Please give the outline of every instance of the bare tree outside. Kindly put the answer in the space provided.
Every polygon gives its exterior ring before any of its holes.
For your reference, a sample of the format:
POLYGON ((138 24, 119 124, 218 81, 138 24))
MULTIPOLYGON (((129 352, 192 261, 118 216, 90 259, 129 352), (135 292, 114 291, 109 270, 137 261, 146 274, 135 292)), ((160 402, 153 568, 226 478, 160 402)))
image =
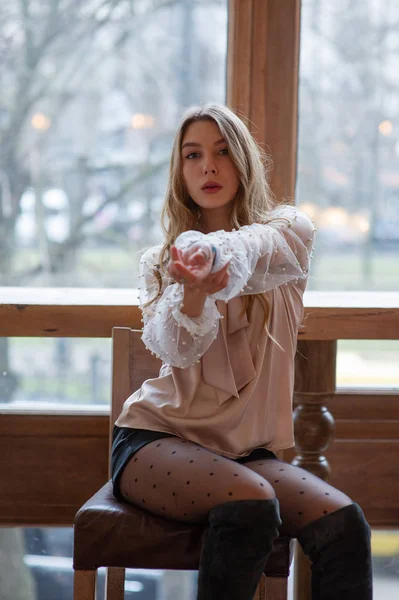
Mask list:
POLYGON ((225 85, 224 62, 218 58, 226 54, 226 2, 218 0, 129 0, 95 0, 83 3, 77 0, 20 0, 14 3, 0 2, 0 60, 2 97, 0 101, 0 142, 2 149, 0 165, 0 285, 121 287, 134 285, 133 273, 137 262, 136 252, 141 246, 153 243, 160 235, 158 219, 174 127, 183 108, 191 104, 209 100, 224 101, 225 85), (202 20, 212 15, 210 26, 222 26, 219 45, 203 35, 202 20), (124 269, 130 269, 128 282, 123 276, 124 269))
POLYGON ((377 0, 304 0, 302 7, 302 33, 301 42, 298 171, 297 202, 308 208, 313 214, 318 226, 317 250, 315 255, 309 289, 370 290, 395 290, 399 283, 399 272, 396 267, 399 248, 399 112, 398 106, 399 82, 397 77, 399 4, 391 0, 382 3, 377 0))

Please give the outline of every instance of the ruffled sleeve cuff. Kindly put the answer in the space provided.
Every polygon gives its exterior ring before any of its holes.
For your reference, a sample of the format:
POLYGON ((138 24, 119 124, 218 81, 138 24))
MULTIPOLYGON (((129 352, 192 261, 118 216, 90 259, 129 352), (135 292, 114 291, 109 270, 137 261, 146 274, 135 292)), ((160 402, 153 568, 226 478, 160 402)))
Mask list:
POLYGON ((218 327, 218 320, 222 318, 217 308, 215 300, 208 296, 206 299, 203 310, 200 316, 196 317, 191 317, 181 311, 184 295, 184 286, 181 284, 175 284, 171 300, 170 308, 173 316, 177 324, 184 327, 191 335, 202 336, 212 332, 216 335, 218 327))

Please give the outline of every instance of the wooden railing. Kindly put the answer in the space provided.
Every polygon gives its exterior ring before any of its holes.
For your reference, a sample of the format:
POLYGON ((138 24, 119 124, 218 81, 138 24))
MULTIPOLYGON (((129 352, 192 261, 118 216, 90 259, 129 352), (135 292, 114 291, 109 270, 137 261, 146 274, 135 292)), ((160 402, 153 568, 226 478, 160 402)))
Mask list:
MULTIPOLYGON (((0 336, 36 337, 110 337, 114 325, 127 326, 137 329, 141 329, 141 314, 137 304, 137 291, 130 289, 56 288, 19 288, 5 287, 0 289, 0 336)), ((298 336, 298 340, 381 339, 399 339, 399 292, 306 292, 304 299, 305 308, 304 325, 298 336)))
POLYGON ((116 325, 141 328, 141 318, 137 303, 137 291, 131 289, 125 290, 61 288, 10 288, 0 288, 0 336, 35 337, 111 337, 112 327, 116 325))

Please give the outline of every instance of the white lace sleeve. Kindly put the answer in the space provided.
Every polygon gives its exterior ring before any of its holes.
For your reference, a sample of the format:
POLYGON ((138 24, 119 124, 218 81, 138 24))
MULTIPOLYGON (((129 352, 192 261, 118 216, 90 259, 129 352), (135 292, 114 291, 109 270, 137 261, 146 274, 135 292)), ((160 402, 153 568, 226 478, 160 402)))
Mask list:
POLYGON ((218 332, 220 315, 214 298, 207 297, 202 314, 198 317, 192 318, 181 312, 183 297, 183 285, 178 283, 167 285, 163 281, 160 296, 148 306, 143 306, 149 301, 157 296, 159 287, 157 278, 154 272, 154 268, 157 262, 161 246, 155 246, 144 253, 141 258, 139 268, 140 287, 139 288, 140 308, 142 312, 143 330, 142 339, 146 347, 164 362, 172 366, 183 368, 190 366, 200 359, 216 337, 218 332))
POLYGON ((216 248, 216 257, 212 272, 218 271, 230 260, 228 285, 222 290, 212 295, 214 299, 228 300, 239 295, 262 293, 289 282, 306 284, 310 263, 310 254, 313 246, 315 227, 308 215, 294 206, 283 205, 270 212, 271 221, 266 224, 256 223, 248 226, 244 226, 237 231, 228 232, 221 230, 207 234, 196 231, 188 231, 181 234, 176 240, 175 244, 179 249, 186 248, 194 242, 205 239, 216 248))

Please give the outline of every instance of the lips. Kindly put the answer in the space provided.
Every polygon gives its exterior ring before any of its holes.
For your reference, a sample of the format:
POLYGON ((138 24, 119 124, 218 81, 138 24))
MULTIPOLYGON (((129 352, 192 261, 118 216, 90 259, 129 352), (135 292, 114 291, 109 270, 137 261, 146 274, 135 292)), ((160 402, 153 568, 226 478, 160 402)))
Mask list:
POLYGON ((202 188, 203 191, 217 191, 223 187, 217 182, 213 181, 209 181, 205 183, 205 184, 202 188))

